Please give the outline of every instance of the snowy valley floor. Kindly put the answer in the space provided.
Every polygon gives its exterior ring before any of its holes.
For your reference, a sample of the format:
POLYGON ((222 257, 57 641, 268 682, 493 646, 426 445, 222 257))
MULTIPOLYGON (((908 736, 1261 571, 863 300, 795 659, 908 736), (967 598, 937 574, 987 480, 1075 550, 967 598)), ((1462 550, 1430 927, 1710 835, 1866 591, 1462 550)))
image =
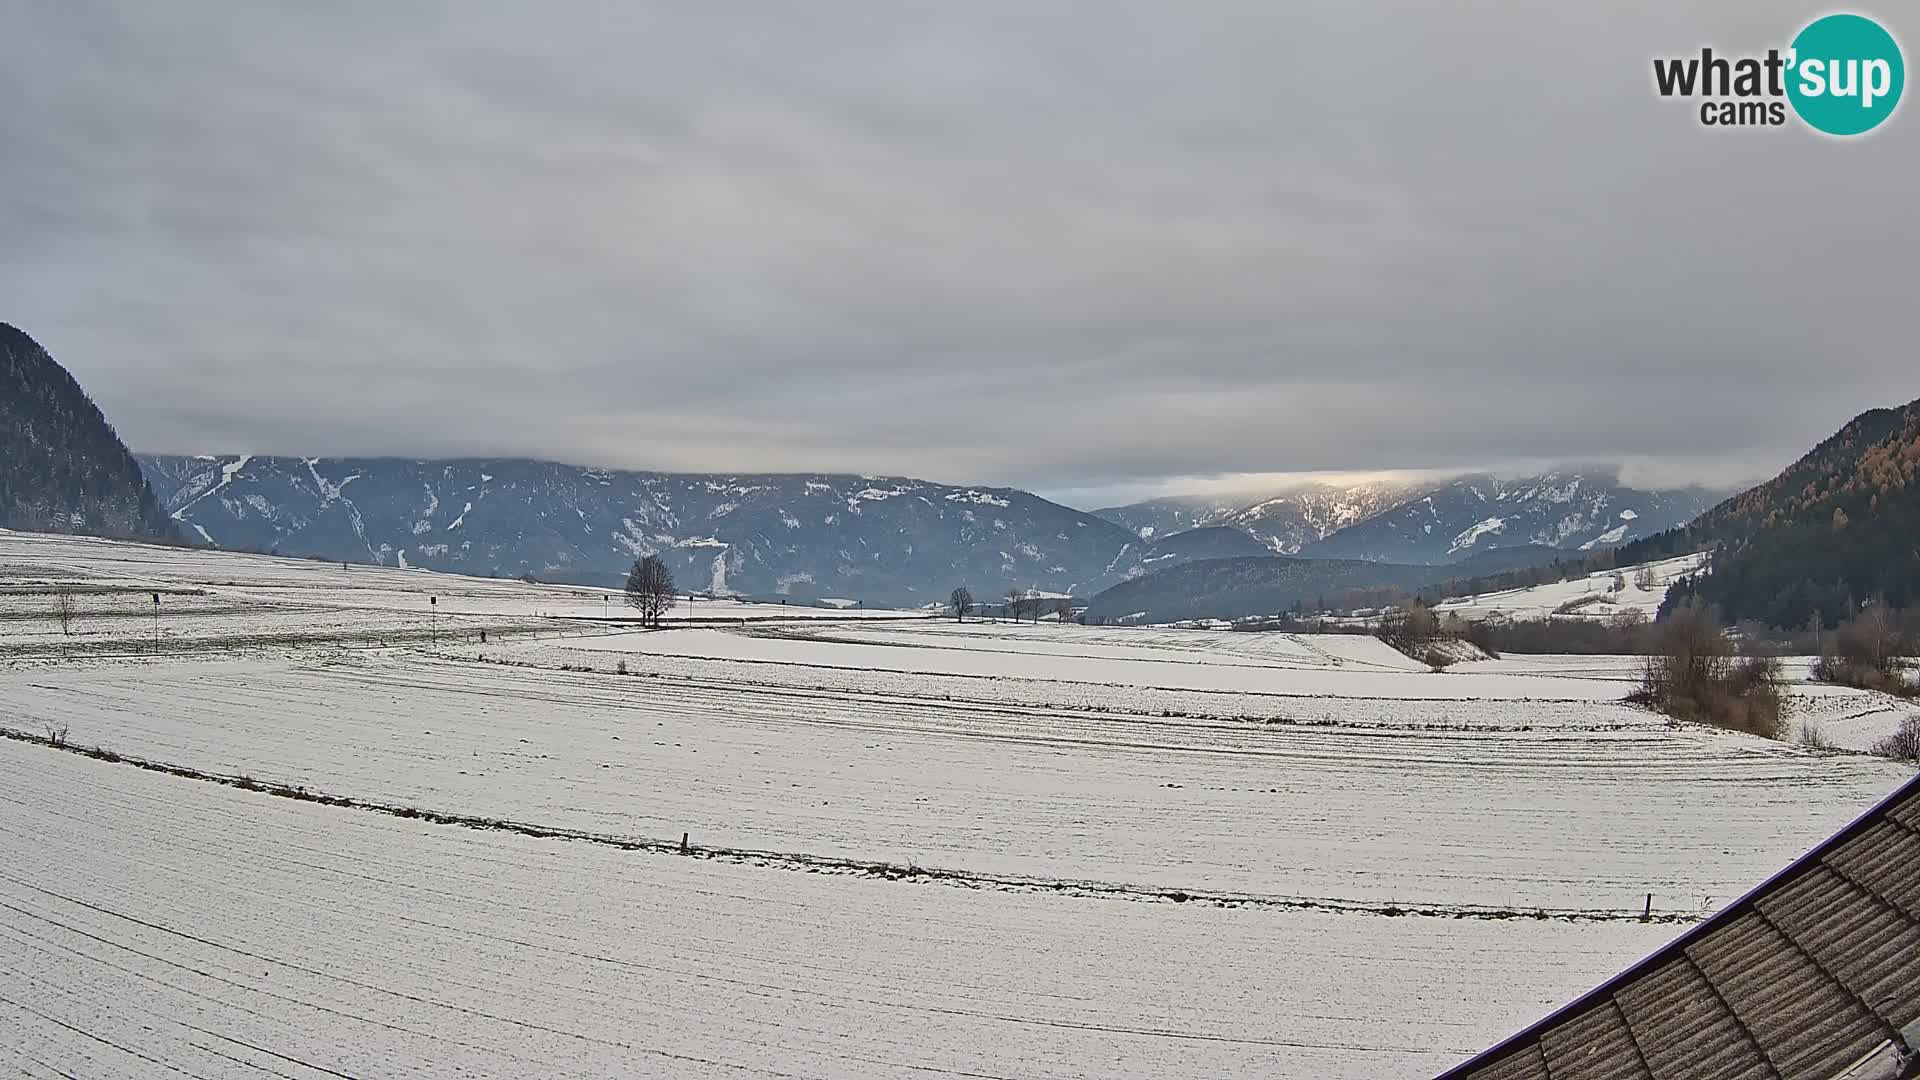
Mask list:
MULTIPOLYGON (((0 534, 0 742, 0 1070, 31 1076, 535 1077, 1421 1077, 1441 1070, 1609 976, 1786 863, 1896 786, 1908 772, 1877 760, 1667 724, 1618 702, 1632 673, 1627 658, 1517 657, 1435 675, 1366 638, 821 618, 816 611, 749 627, 639 632, 592 622, 593 597, 556 596, 548 586, 0 534), (52 620, 52 589, 90 583, 68 634, 52 620), (423 625, 420 598, 446 597, 458 630, 423 625), (135 588, 165 592, 157 627, 124 600, 135 588)), ((1873 698, 1807 687, 1798 696, 1823 726, 1878 730, 1898 710, 1873 698)))
POLYGON ((434 825, 298 802, 120 767, 17 743, 0 743, 0 913, 0 1061, 36 1076, 140 1077, 171 1068, 192 1076, 451 1076, 1084 1077, 1420 1075, 1466 1054, 1517 1017, 1543 1011, 1586 975, 1623 966, 1673 932, 1669 926, 1341 915, 1053 896, 792 872, 434 825))

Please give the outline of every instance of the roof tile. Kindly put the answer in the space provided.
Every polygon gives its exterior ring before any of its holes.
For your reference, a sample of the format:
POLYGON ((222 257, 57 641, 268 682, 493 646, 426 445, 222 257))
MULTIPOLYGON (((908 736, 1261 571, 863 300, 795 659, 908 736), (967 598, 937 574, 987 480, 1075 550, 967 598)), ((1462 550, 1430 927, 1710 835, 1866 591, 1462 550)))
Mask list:
POLYGON ((1446 1080, 1827 1080, 1887 1041, 1893 1031, 1920 1020, 1920 777, 1745 897, 1620 976, 1508 1041, 1443 1075, 1446 1080))

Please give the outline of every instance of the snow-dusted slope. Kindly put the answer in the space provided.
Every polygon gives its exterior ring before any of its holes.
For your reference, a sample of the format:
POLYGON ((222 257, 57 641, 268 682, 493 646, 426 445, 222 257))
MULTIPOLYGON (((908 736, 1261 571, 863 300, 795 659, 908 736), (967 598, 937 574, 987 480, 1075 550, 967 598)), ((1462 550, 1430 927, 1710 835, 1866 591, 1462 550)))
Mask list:
POLYGON ((1706 556, 1695 554, 1612 571, 1600 571, 1565 581, 1448 599, 1438 605, 1438 610, 1472 620, 1504 618, 1607 618, 1632 610, 1654 618, 1669 588, 1677 580, 1701 568, 1706 556), (1616 578, 1621 587, 1615 590, 1616 578))
POLYGON ((1096 515, 1126 527, 1144 539, 1154 541, 1179 531, 1210 526, 1230 526, 1254 536, 1270 551, 1281 554, 1296 554, 1302 547, 1392 507, 1422 490, 1421 486, 1391 482, 1347 484, 1320 483, 1297 486, 1274 492, 1251 502, 1244 497, 1173 496, 1093 511, 1096 515))
POLYGON ((1386 511, 1418 493, 1418 487, 1396 483, 1369 483, 1348 485, 1318 485, 1274 496, 1240 509, 1223 522, 1247 531, 1277 554, 1297 554, 1311 544, 1386 511))
POLYGON ((1170 496, 1124 505, 1093 510, 1095 515, 1126 528, 1141 539, 1151 542, 1178 532, 1217 524, 1243 507, 1245 501, 1236 497, 1170 496))
POLYGON ((983 598, 1015 585, 1090 595, 1126 569, 1107 569, 1136 538, 1111 523, 1015 489, 950 486, 903 478, 789 474, 761 475, 673 474, 603 470, 524 460, 332 459, 144 456, 141 461, 162 501, 177 520, 219 546, 472 573, 616 583, 638 555, 659 554, 669 562, 682 589, 730 593, 857 598, 898 603, 941 601, 954 586, 966 585, 983 598))
POLYGON ((1156 540, 1142 540, 1125 548, 1110 565, 1111 570, 1129 579, 1185 563, 1211 559, 1264 556, 1268 553, 1257 539, 1240 530, 1225 526, 1207 526, 1168 534, 1156 540))
POLYGON ((1276 554, 1408 563, 1449 563, 1490 548, 1532 545, 1585 550, 1616 545, 1685 523, 1715 502, 1716 494, 1698 489, 1644 490, 1624 486, 1605 470, 1554 472, 1509 481, 1482 474, 1441 482, 1318 483, 1289 488, 1253 502, 1237 504, 1215 497, 1168 497, 1094 512, 1150 540, 1181 529, 1224 524, 1248 532, 1276 554))

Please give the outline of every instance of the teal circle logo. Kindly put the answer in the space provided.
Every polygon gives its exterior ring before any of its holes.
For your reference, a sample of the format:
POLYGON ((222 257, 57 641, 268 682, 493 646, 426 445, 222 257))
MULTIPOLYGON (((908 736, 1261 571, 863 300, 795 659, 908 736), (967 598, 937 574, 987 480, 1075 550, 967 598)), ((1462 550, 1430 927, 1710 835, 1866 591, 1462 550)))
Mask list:
POLYGON ((1787 94, 1794 110, 1806 124, 1829 135, 1850 136, 1865 133, 1882 123, 1897 107, 1904 85, 1904 65, 1899 46, 1890 33, 1873 20, 1851 13, 1824 16, 1803 28, 1792 42, 1787 94))

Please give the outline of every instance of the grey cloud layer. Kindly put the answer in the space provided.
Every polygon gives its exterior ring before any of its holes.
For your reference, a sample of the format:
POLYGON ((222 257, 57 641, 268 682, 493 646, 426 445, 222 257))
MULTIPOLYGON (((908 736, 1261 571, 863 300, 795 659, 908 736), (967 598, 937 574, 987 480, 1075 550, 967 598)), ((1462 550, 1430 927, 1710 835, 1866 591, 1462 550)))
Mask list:
POLYGON ((1883 133, 1849 144, 1790 130, 1713 132, 1651 90, 1649 56, 1778 45, 1813 12, 1782 5, 1499 5, 1457 13, 1422 4, 774 4, 594 3, 92 4, 14 4, 0 46, 0 315, 42 338, 140 448, 338 453, 515 453, 647 468, 877 470, 1062 490, 1212 473, 1478 466, 1550 458, 1654 460, 1681 474, 1771 469, 1863 407, 1920 396, 1913 353, 1916 121, 1910 102, 1883 133))

